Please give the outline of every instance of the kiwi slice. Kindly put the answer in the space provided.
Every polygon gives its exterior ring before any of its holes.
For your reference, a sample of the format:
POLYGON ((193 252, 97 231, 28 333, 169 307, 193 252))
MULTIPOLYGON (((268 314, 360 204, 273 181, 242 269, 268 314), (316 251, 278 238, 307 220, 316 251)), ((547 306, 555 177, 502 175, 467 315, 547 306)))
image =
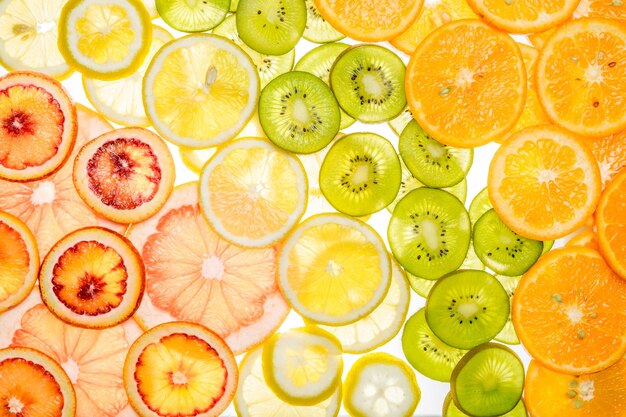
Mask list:
POLYGON ((470 243, 470 225, 468 213, 459 199, 446 191, 425 187, 421 187, 410 192, 397 203, 390 220, 388 228, 388 239, 392 252, 396 258, 409 273, 427 279, 436 279, 457 269, 464 262, 470 243))
POLYGON ((325 43, 337 41, 343 39, 345 36, 332 27, 323 17, 319 12, 313 1, 314 0, 305 0, 307 11, 307 18, 305 30, 303 36, 307 40, 316 43, 325 43))
POLYGON ((398 145, 400 154, 407 167, 418 180, 430 187, 439 188, 452 186, 462 181, 466 176, 472 164, 473 156, 473 150, 452 147, 439 142, 426 133, 416 121, 412 120, 407 125, 400 136, 398 145))
MULTIPOLYGON (((506 324, 505 325, 498 335, 495 336, 495 340, 511 345, 516 345, 521 343, 517 335, 512 322, 511 313, 509 313, 506 324)), ((512 302, 512 298, 522 276, 512 277, 504 276, 500 275, 496 275, 496 277, 507 293, 510 303, 512 302)))
POLYGON ((454 369, 451 380, 451 391, 453 400, 457 408, 464 413, 476 417, 485 417, 500 416, 512 411, 520 402, 524 385, 524 367, 519 357, 510 349, 502 345, 491 343, 486 343, 473 349, 464 356, 454 369))
POLYGON ((230 10, 228 10, 232 13, 235 13, 237 10, 239 2, 239 0, 231 0, 230 6, 230 10))
POLYGON ((160 16, 168 25, 177 30, 184 32, 202 32, 212 29, 223 21, 230 8, 231 0, 156 0, 155 2, 156 8, 160 16))
POLYGON ((407 105, 402 112, 397 116, 388 122, 388 124, 395 133, 400 136, 405 127, 407 126, 410 121, 414 120, 412 113, 409 107, 407 105))
MULTIPOLYGON (((472 417, 458 409, 458 408, 455 404, 451 393, 448 393, 444 401, 442 413, 442 417, 472 417)), ((523 400, 520 400, 513 410, 505 414, 497 417, 527 417, 528 413, 524 404, 523 400)))
POLYGON ((258 111, 260 123, 268 138, 278 146, 286 150, 299 153, 312 153, 324 148, 335 137, 339 130, 340 118, 339 107, 330 88, 319 78, 307 72, 293 71, 281 75, 269 82, 267 86, 262 90, 259 100, 258 111))
POLYGON ((236 16, 237 29, 240 37, 249 47, 260 53, 268 55, 282 55, 293 49, 302 36, 305 28, 307 15, 306 6, 304 0, 239 0, 236 16))
MULTIPOLYGON (((294 69, 297 71, 304 71, 312 73, 322 79, 325 83, 329 84, 330 71, 337 57, 344 51, 351 46, 343 43, 329 43, 312 49, 298 61, 294 69)), ((340 130, 348 127, 354 123, 355 119, 350 116, 341 109, 341 119, 340 130)))
POLYGON ((426 324, 424 307, 410 317, 405 323, 402 335, 402 348, 407 361, 420 373, 429 378, 439 381, 446 382, 450 381, 452 371, 467 351, 454 348, 447 345, 438 338, 426 324))
POLYGON ((330 85, 341 107, 351 116, 363 122, 372 123, 382 122, 390 120, 397 116, 407 104, 404 86, 404 81, 406 68, 401 59, 390 50, 378 45, 360 45, 348 49, 339 56, 332 67, 330 75, 330 85))
POLYGON ((481 216, 475 224, 473 230, 473 244, 477 255, 486 266, 498 274, 509 276, 519 276, 528 270, 537 260, 541 256, 543 249, 543 242, 526 238, 512 231, 498 216, 494 209, 490 209, 481 216))
POLYGON ((399 160, 392 144, 381 136, 371 133, 353 133, 336 141, 328 152, 321 166, 319 178, 320 188, 323 194, 333 207, 339 211, 354 216, 362 216, 376 212, 384 208, 393 201, 399 190, 401 177, 401 169, 399 160))

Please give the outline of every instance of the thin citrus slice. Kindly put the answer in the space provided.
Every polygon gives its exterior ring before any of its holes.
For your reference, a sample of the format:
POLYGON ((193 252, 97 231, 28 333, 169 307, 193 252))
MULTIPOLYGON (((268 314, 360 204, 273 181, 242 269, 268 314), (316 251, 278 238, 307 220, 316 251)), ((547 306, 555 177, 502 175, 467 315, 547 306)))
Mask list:
POLYGON ((421 43, 412 56, 407 69, 405 84, 408 103, 414 117, 423 129, 439 142, 458 147, 475 147, 486 143, 500 136, 513 127, 522 113, 526 97, 526 75, 521 53, 513 39, 477 20, 468 19, 448 23, 433 32, 421 43), (466 45, 459 49, 460 44, 466 45))
POLYGON ((113 122, 127 126, 148 126, 150 122, 146 115, 142 99, 142 81, 152 58, 163 45, 173 39, 172 35, 163 28, 152 25, 152 40, 148 54, 139 68, 133 73, 120 79, 107 81, 83 75, 82 80, 84 90, 88 99, 95 108, 113 122))
POLYGON ((618 21, 598 18, 585 18, 569 22, 559 27, 542 48, 537 62, 536 79, 538 98, 548 117, 555 123, 578 135, 597 137, 606 136, 620 131, 626 128, 626 113, 621 109, 626 96, 626 56, 623 52, 626 47, 626 26, 618 21))
POLYGON ((7 0, 0 3, 0 64, 11 71, 20 70, 29 70, 41 72, 57 79, 67 78, 74 71, 63 58, 57 47, 58 26, 57 28, 60 11, 67 0, 7 0))
POLYGON ((389 40, 394 38, 406 30, 418 16, 422 8, 423 0, 384 0, 373 2, 358 0, 314 0, 315 5, 322 17, 336 29, 343 34, 359 41, 375 42, 389 40))
POLYGON ((136 71, 143 62, 149 50, 152 39, 152 29, 150 16, 140 0, 118 0, 111 2, 96 0, 69 0, 62 9, 58 24, 59 30, 58 47, 65 60, 73 67, 83 74, 93 78, 108 80, 116 79, 130 75, 136 71))
POLYGON ((0 178, 15 181, 27 181, 44 178, 59 170, 69 156, 75 143, 77 131, 76 111, 72 101, 63 87, 59 82, 43 74, 31 72, 12 72, 0 78, 0 178))
POLYGON ((76 408, 76 400, 75 393, 69 378, 60 366, 51 358, 37 350, 25 348, 9 348, 0 350, 0 400, 0 415, 10 417, 15 416, 24 417, 37 416, 74 417, 76 408))
POLYGON ((234 399, 234 405, 239 417, 303 417, 338 417, 341 401, 341 386, 339 385, 334 393, 324 401, 310 406, 300 406, 287 403, 280 399, 268 386, 263 375, 262 358, 262 348, 257 348, 247 354, 239 364, 239 380, 238 389, 234 399))
POLYGON ((180 145, 179 150, 179 154, 182 161, 185 166, 191 171, 196 174, 200 175, 204 166, 209 159, 214 155, 218 148, 196 149, 188 148, 180 145))
POLYGON ((143 80, 143 99, 146 112, 155 129, 166 139, 175 144, 195 148, 203 148, 215 146, 235 137, 251 118, 256 106, 259 93, 259 78, 253 62, 243 50, 232 42, 220 36, 204 34, 193 34, 170 42, 163 46, 154 57, 143 80))
POLYGON ((565 246, 582 246, 591 248, 600 251, 600 249, 597 238, 597 234, 591 229, 584 229, 566 242, 565 246))
POLYGON ((165 203, 173 188, 175 179, 175 168, 172 156, 167 145, 159 136, 144 128, 123 128, 106 133, 90 141, 81 148, 74 161, 73 182, 80 197, 101 216, 118 223, 135 223, 146 219, 158 211, 165 203))
POLYGON ((307 179, 303 166, 297 158, 263 139, 245 138, 230 143, 220 148, 204 167, 199 181, 199 196, 202 210, 211 227, 223 238, 237 245, 245 247, 263 247, 272 245, 283 239, 286 234, 296 225, 306 209, 307 199, 307 179))
POLYGON ((407 417, 412 416, 421 398, 421 393, 413 370, 403 361, 389 354, 380 352, 362 356, 354 364, 348 373, 344 386, 344 395, 343 402, 347 412, 353 417, 407 417))
POLYGON ((545 366, 558 372, 576 374, 597 372, 613 364, 626 353, 626 313, 622 307, 626 301, 626 282, 612 271, 597 251, 582 247, 567 247, 548 252, 523 276, 517 288, 512 305, 512 319, 518 337, 531 355, 545 366))
POLYGON ((626 219, 624 212, 626 205, 626 167, 611 181, 603 193, 596 211, 596 219, 599 245, 602 253, 607 262, 616 273, 626 280, 626 219))
POLYGON ((497 150, 491 162, 488 179, 489 198, 500 218, 515 232, 525 237, 540 240, 548 240, 562 237, 581 227, 593 213, 601 192, 600 173, 595 159, 585 144, 572 135, 554 126, 546 125, 526 128, 512 136, 497 150))
POLYGON ((626 167, 626 130, 620 132, 604 138, 589 140, 586 142, 599 165, 603 188, 605 188, 612 179, 622 170, 626 167))
POLYGON ((281 325, 289 310, 277 287, 276 249, 272 247, 259 249, 245 249, 229 243, 218 236, 210 227, 203 215, 198 200, 198 183, 189 183, 175 188, 168 201, 158 213, 146 221, 133 225, 127 235, 142 255, 146 269, 146 291, 135 317, 145 329, 169 321, 186 321, 200 324, 214 331, 227 342, 237 355, 263 342, 281 325))
POLYGON ((305 318, 317 323, 332 325, 345 325, 356 321, 372 312, 382 301, 389 288, 391 277, 390 259, 382 240, 375 230, 365 223, 346 215, 327 213, 313 216, 301 223, 286 239, 281 247, 278 263, 279 275, 279 285, 283 294, 292 307, 305 318))
POLYGON ((22 221, 10 214, 0 211, 0 314, 22 302, 32 290, 37 279, 39 264, 39 254, 34 236, 28 228, 22 221))
POLYGON ((155 19, 159 17, 159 15, 156 7, 155 0, 141 0, 142 3, 146 9, 151 19, 155 19))

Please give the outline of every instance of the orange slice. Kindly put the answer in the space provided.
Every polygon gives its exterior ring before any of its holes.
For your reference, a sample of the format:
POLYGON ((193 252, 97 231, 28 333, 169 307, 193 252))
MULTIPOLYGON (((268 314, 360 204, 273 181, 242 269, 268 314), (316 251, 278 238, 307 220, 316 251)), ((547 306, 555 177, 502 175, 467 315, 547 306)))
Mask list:
POLYGON ((626 280, 626 218, 624 212, 626 205, 626 167, 614 178, 604 191, 601 197, 596 213, 596 218, 598 235, 598 239, 601 251, 607 262, 615 272, 626 280))
POLYGON ((158 136, 147 129, 139 128, 124 128, 105 133, 83 146, 75 158, 73 172, 73 182, 80 197, 99 214, 108 219, 120 223, 133 223, 142 221, 156 213, 165 203, 173 188, 175 177, 175 168, 172 156, 165 142, 158 136))
POLYGON ((626 282, 612 271, 597 251, 582 247, 565 247, 548 252, 523 276, 514 295, 512 305, 512 319, 517 335, 531 356, 547 367, 555 371, 574 375, 601 371, 618 361, 626 352, 626 312, 623 307, 626 302, 626 282))
POLYGON ((163 417, 180 416, 215 417, 225 410, 235 394, 238 382, 238 368, 233 354, 224 341, 213 332, 199 325, 180 322, 173 322, 157 326, 140 336, 130 348, 124 364, 124 383, 131 405, 141 417, 163 417))
POLYGON ((337 30, 347 36, 362 41, 375 42, 393 39, 409 28, 418 16, 423 4, 423 0, 381 0, 374 2, 359 0, 313 0, 321 16, 337 30))
POLYGON ((589 146, 599 166, 603 188, 605 188, 612 179, 622 170, 626 167, 626 130, 620 132, 604 138, 589 140, 586 142, 589 146))
POLYGON ((137 308, 143 293, 145 280, 143 263, 139 254, 126 238, 108 229, 92 227, 80 229, 67 235, 54 246, 43 260, 39 276, 39 284, 42 298, 47 307, 60 319, 70 324, 87 328, 102 328, 114 326, 130 318, 137 308))
POLYGON ((70 98, 59 82, 45 75, 31 72, 12 72, 0 78, 0 178, 15 181, 26 181, 44 178, 59 170, 69 156, 76 140, 76 111, 70 98))
POLYGON ((546 125, 527 128, 515 134, 497 150, 491 162, 488 179, 489 198, 498 214, 507 225, 517 233, 529 238, 541 240, 553 240, 564 236, 581 227, 594 212, 601 190, 599 169, 592 154, 584 144, 570 134, 556 127, 546 125))
POLYGON ((548 117, 555 123, 579 135, 595 137, 606 136, 626 128, 626 113, 621 109, 626 98, 626 56, 623 52, 626 47, 626 26, 618 21, 598 18, 586 18, 569 22, 559 27, 542 48, 537 63, 536 81, 538 97, 548 117))
POLYGON ((597 239, 596 233, 590 229, 585 229, 566 242, 565 246, 581 246, 591 248, 599 251, 600 249, 597 239))
POLYGON ((167 203, 157 214, 144 222, 133 225, 127 235, 143 256, 146 269, 146 291, 135 317, 145 329, 169 321, 185 321, 200 324, 214 331, 227 342, 237 355, 265 341, 281 324, 290 310, 281 295, 277 284, 276 249, 272 247, 257 249, 247 249, 232 244, 219 237, 210 227, 203 215, 198 200, 198 183, 189 183, 175 188, 167 203))
POLYGON ((405 84, 408 103, 414 117, 423 129, 438 141, 454 147, 473 147, 481 145, 501 136, 514 126, 522 112, 526 97, 526 74, 520 50, 511 37, 495 30, 478 20, 459 20, 445 25, 431 33, 417 48, 408 65, 405 84))
POLYGON ((549 37, 555 32, 556 28, 552 28, 545 31, 528 34, 528 38, 532 45, 540 50, 544 46, 549 37))
POLYGON ((0 313, 12 308, 24 300, 32 290, 36 282, 39 268, 39 255, 35 239, 31 232, 25 224, 17 218, 7 213, 0 211, 0 313))

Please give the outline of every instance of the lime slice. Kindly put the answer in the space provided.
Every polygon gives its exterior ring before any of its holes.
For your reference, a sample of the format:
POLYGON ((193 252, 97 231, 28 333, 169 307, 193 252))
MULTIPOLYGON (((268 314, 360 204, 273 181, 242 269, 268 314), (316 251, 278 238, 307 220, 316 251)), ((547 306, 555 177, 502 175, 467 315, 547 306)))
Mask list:
POLYGON ((207 31, 213 28, 223 21, 229 10, 231 0, 155 0, 156 7, 161 18, 170 26, 175 29, 184 32, 202 32, 207 31))

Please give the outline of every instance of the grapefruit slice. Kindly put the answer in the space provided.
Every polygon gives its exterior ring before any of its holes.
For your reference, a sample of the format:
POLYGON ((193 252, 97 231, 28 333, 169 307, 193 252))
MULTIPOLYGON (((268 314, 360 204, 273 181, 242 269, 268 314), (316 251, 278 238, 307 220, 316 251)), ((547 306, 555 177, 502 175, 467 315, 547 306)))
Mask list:
POLYGON ((26 181, 44 178, 52 174, 62 166, 69 156, 75 143, 77 131, 76 111, 72 101, 59 82, 43 74, 31 72, 12 72, 0 78, 0 178, 16 181, 26 181))
POLYGON ((287 316, 289 309, 281 295, 276 282, 276 249, 272 247, 257 249, 241 248, 222 239, 212 230, 203 215, 198 200, 198 184, 194 182, 176 187, 168 201, 157 214, 144 222, 133 225, 128 233, 128 237, 143 256, 146 269, 146 292, 135 316, 142 327, 147 329, 164 322, 185 321, 200 324, 214 331, 226 341, 235 354, 239 354, 261 343, 273 334, 287 316))

